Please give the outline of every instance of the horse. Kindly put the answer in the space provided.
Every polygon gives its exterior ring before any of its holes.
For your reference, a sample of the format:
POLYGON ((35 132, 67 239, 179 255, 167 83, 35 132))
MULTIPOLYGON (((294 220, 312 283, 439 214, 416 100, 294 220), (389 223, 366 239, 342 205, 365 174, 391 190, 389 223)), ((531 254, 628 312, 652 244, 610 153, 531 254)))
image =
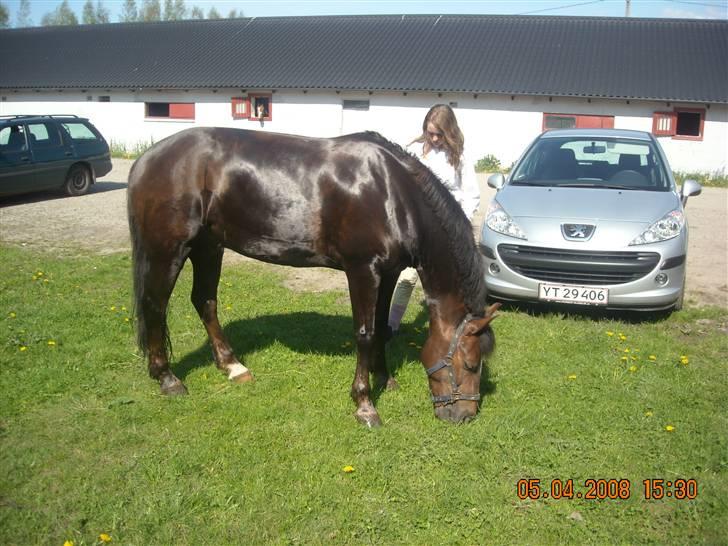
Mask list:
POLYGON ((158 381, 163 395, 187 394, 187 388, 170 368, 171 345, 166 319, 169 298, 184 263, 189 259, 194 270, 191 300, 208 333, 216 366, 235 384, 253 380, 252 372, 236 357, 223 332, 217 314, 217 292, 224 248, 265 262, 294 266, 323 266, 344 271, 348 282, 357 350, 356 369, 351 389, 357 421, 372 428, 382 423, 371 399, 370 372, 381 389, 398 388, 385 363, 385 344, 392 335, 387 323, 390 301, 399 273, 407 266, 417 267, 426 294, 430 328, 420 356, 426 370, 436 417, 458 423, 475 417, 479 407, 482 358, 493 352, 495 337, 490 325, 498 305, 487 308, 483 264, 474 242, 471 224, 451 194, 431 171, 405 150, 373 131, 331 138, 317 138, 219 127, 186 129, 155 144, 134 163, 128 178, 127 203, 132 249, 134 302, 139 349, 148 360, 149 375, 158 381))

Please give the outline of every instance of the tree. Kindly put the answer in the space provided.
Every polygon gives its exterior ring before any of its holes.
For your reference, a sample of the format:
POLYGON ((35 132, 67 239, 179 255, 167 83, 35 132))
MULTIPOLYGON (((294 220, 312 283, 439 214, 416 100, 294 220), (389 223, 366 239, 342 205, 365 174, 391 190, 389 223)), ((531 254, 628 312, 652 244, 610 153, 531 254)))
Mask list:
POLYGON ((205 18, 204 13, 201 8, 197 6, 193 6, 191 10, 190 17, 190 19, 198 19, 200 20, 205 18))
POLYGON ((244 15, 242 11, 239 12, 235 9, 229 11, 228 18, 231 19, 240 18, 244 17, 244 15))
POLYGON ((139 20, 143 22, 153 22, 161 20, 161 8, 159 0, 143 0, 141 11, 139 15, 139 20))
POLYGON ((122 11, 119 18, 120 22, 136 22, 139 18, 136 4, 135 0, 125 0, 123 6, 122 11))
POLYGON ((7 28, 9 25, 9 11, 7 7, 0 1, 0 28, 7 28))
POLYGON ((208 12, 208 14, 207 18, 210 19, 219 19, 222 17, 213 5, 208 12))
POLYGON ((164 9, 164 20, 181 20, 185 19, 187 10, 183 0, 165 0, 164 9))
POLYGON ((101 0, 97 0, 96 9, 96 19, 99 24, 106 24, 110 22, 110 14, 108 9, 102 4, 101 0))
POLYGON ((98 22, 96 16, 96 11, 93 4, 92 0, 86 0, 82 12, 82 20, 83 24, 95 24, 98 22))
POLYGON ((16 28, 32 27, 33 23, 29 13, 31 13, 30 0, 20 0, 19 6, 17 11, 16 20, 16 28))
POLYGON ((42 18, 41 24, 44 26, 71 25, 78 25, 78 20, 75 14, 68 5, 68 0, 64 0, 53 12, 46 13, 42 18))

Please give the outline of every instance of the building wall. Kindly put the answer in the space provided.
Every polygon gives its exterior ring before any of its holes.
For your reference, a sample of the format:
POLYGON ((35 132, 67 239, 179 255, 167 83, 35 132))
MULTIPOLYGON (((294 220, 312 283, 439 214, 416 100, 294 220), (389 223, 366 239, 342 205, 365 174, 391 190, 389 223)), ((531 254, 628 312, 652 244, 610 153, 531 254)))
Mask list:
MULTIPOLYGON (((0 96, 0 115, 23 114, 74 114, 89 118, 110 142, 122 144, 129 148, 162 139, 183 129, 195 126, 219 126, 327 137, 368 129, 377 131, 404 146, 420 134, 423 118, 430 106, 438 102, 453 104, 466 139, 466 148, 472 163, 489 154, 496 156, 504 166, 509 166, 542 130, 543 113, 610 115, 615 117, 614 128, 652 131, 652 112, 671 110, 675 107, 696 107, 689 104, 666 104, 662 102, 528 96, 416 93, 384 93, 316 91, 278 91, 272 95, 272 120, 263 122, 232 119, 230 98, 241 95, 240 90, 164 91, 118 91, 85 92, 19 92, 0 96), (145 102, 195 102, 195 120, 145 119, 145 102), (344 100, 368 100, 370 105, 368 111, 342 109, 344 100), (110 102, 98 102, 98 95, 110 96, 110 102)), ((703 141, 680 140, 666 137, 659 138, 674 170, 703 172, 728 171, 728 105, 711 105, 706 111, 703 141)))

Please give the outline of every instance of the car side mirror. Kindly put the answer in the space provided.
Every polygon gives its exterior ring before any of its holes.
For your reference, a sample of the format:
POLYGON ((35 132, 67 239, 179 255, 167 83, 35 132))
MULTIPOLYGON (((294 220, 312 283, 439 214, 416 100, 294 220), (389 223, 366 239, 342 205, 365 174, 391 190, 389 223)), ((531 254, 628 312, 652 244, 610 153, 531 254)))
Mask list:
POLYGON ((505 176, 501 173, 495 173, 490 176, 487 180, 487 185, 499 191, 504 185, 505 183, 505 176))
POLYGON ((688 197, 697 196, 702 192, 702 186, 696 181, 692 179, 686 179, 683 183, 680 193, 681 201, 684 207, 687 201, 688 197))

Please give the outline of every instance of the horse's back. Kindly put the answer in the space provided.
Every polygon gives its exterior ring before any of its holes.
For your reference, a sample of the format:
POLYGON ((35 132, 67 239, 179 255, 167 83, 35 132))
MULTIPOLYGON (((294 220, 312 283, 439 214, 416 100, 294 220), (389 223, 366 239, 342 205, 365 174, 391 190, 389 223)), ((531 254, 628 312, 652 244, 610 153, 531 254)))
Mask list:
POLYGON ((322 265, 340 268, 344 262, 385 252, 383 238, 389 231, 392 191, 387 187, 391 182, 382 158, 382 142, 365 134, 326 139, 222 128, 199 128, 183 131, 156 144, 133 167, 129 181, 130 215, 156 218, 155 222, 178 225, 180 237, 192 238, 203 228, 229 248, 254 258, 290 265, 322 265))

